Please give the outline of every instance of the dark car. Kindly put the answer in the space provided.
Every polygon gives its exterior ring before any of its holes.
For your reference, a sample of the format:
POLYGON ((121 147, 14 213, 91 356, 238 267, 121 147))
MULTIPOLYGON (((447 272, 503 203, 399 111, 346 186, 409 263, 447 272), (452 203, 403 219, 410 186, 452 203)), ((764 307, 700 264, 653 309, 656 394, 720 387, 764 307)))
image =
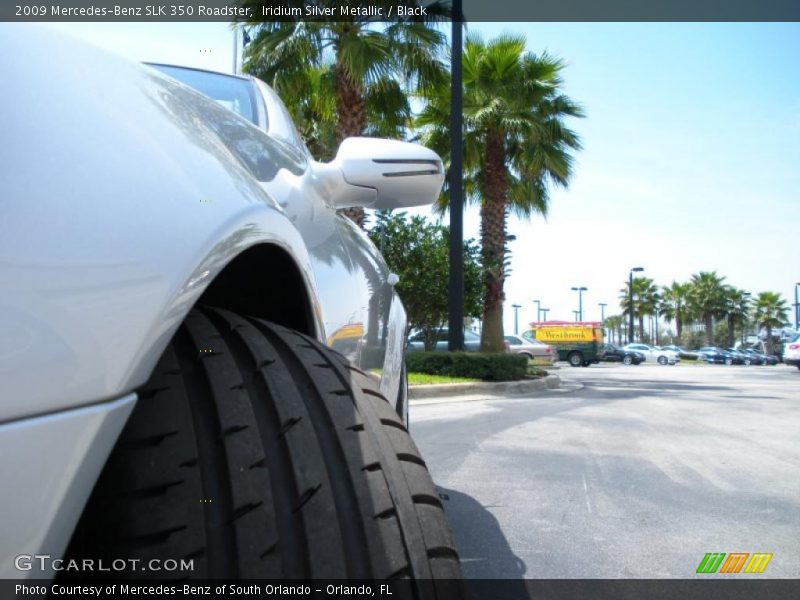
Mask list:
POLYGON ((762 361, 761 363, 755 363, 757 364, 776 365, 779 361, 778 357, 772 355, 768 355, 758 351, 754 348, 745 348, 740 350, 753 357, 756 357, 762 361))
POLYGON ((744 360, 737 355, 734 355, 719 347, 704 347, 697 350, 698 354, 698 361, 705 361, 709 363, 730 365, 737 364, 744 364, 744 360))
POLYGON ((610 344, 603 344, 604 352, 601 360, 609 362, 621 362, 626 365, 637 365, 645 361, 646 357, 641 353, 636 351, 626 350, 610 344))
POLYGON ((765 363, 764 359, 757 355, 753 355, 749 353, 745 352, 742 349, 730 348, 725 349, 732 354, 736 356, 740 357, 745 365, 762 365, 765 363))

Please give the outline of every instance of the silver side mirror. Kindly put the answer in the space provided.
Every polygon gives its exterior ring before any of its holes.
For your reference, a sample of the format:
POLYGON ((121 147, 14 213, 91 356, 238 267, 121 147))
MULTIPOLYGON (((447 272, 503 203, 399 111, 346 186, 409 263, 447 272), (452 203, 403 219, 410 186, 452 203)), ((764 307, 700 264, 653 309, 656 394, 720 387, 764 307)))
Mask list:
POLYGON ((321 173, 330 173, 332 181, 329 190, 332 203, 338 208, 361 206, 385 210, 432 204, 438 196, 444 180, 444 171, 441 158, 434 152, 418 144, 374 138, 354 137, 345 139, 341 144, 334 160, 326 164, 317 164, 321 173), (342 182, 334 182, 341 176, 342 182))

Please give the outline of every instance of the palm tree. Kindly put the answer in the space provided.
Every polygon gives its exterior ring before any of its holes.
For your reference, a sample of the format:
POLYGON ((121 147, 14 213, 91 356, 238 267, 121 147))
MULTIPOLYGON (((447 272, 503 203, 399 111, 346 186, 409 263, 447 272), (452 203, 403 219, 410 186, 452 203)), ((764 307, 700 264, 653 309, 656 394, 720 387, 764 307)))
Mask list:
POLYGON ((750 310, 750 294, 744 290, 738 289, 732 286, 726 286, 724 293, 725 313, 727 321, 728 335, 728 347, 733 347, 735 344, 735 330, 737 326, 742 328, 750 310))
MULTIPOLYGON (((634 277, 632 287, 633 307, 633 312, 634 318, 638 320, 639 332, 639 341, 644 340, 644 317, 655 313, 659 300, 658 289, 655 285, 652 279, 645 277, 634 277)), ((620 291, 620 305, 623 311, 623 315, 630 315, 631 309, 630 305, 631 293, 631 287, 628 281, 620 291)))
POLYGON ((691 307, 702 320, 705 328, 705 344, 709 346, 713 345, 713 324, 714 318, 724 315, 725 309, 725 287, 723 283, 725 278, 718 275, 714 272, 702 272, 692 275, 690 284, 691 288, 689 295, 691 307))
POLYGON ((621 315, 613 315, 605 318, 605 326, 609 331, 611 343, 621 343, 622 337, 621 328, 624 322, 624 317, 621 315))
POLYGON ((761 292, 756 299, 754 309, 754 318, 759 327, 766 328, 767 340, 767 354, 773 354, 773 347, 772 330, 776 327, 782 327, 787 320, 788 314, 788 307, 785 301, 779 293, 771 292, 761 292))
MULTIPOLYGON (((446 39, 432 24, 442 16, 441 11, 428 9, 428 20, 401 19, 379 26, 367 16, 354 16, 335 22, 321 21, 253 22, 253 42, 246 49, 245 70, 271 84, 287 103, 289 110, 305 134, 312 134, 309 145, 321 152, 319 158, 330 158, 334 153, 334 147, 347 137, 369 134, 400 136, 411 120, 408 93, 446 82, 446 70, 442 60, 446 39)), ((365 214, 362 207, 342 211, 362 226, 365 214)), ((254 14, 260 14, 261 1, 245 0, 240 4, 254 7, 254 14)), ((373 5, 389 7, 391 0, 377 0, 373 5)))
POLYGON ((684 324, 691 319, 691 314, 689 304, 689 294, 691 287, 689 284, 673 281, 671 285, 662 287, 660 311, 664 318, 668 322, 675 321, 676 335, 680 344, 684 324))
MULTIPOLYGON (((525 51, 526 41, 523 35, 504 35, 485 43, 477 34, 470 34, 466 40, 463 57, 463 111, 464 115, 463 166, 467 202, 480 203, 482 263, 484 274, 484 304, 481 346, 484 351, 501 351, 503 347, 502 311, 508 256, 507 220, 510 212, 527 219, 535 213, 547 215, 550 185, 567 186, 574 168, 571 151, 581 148, 578 136, 564 124, 566 117, 583 117, 581 108, 561 93, 563 62, 547 54, 537 55, 525 51)), ((417 120, 424 142, 448 160, 449 153, 450 85, 441 85, 425 94, 428 101, 417 120)), ((446 209, 448 196, 445 192, 440 199, 440 211, 446 209)))

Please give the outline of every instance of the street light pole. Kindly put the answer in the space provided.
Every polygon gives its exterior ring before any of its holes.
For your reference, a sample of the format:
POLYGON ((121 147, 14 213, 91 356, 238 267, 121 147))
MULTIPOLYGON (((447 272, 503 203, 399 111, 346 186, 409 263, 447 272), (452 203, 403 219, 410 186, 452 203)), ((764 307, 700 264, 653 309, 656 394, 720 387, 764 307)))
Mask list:
POLYGON ((655 345, 659 345, 659 311, 657 306, 656 305, 655 312, 654 322, 655 332, 655 345))
POLYGON ((605 330, 605 326, 604 324, 605 318, 604 314, 605 312, 605 308, 607 305, 607 303, 598 303, 599 308, 600 306, 601 312, 601 326, 603 333, 604 338, 606 334, 605 330))
POLYGON ((628 344, 633 343, 634 329, 634 318, 633 295, 633 272, 641 272, 645 269, 641 267, 633 267, 629 273, 629 316, 628 339, 628 344))
POLYGON ((579 321, 579 312, 580 311, 576 310, 571 311, 573 312, 575 319, 576 322, 579 321))
POLYGON ((580 287, 571 287, 572 291, 577 291, 579 296, 579 300, 578 319, 575 320, 583 321, 582 306, 582 292, 586 291, 589 289, 582 286, 580 287))
POLYGON ((547 313, 548 313, 550 309, 546 308, 541 308, 541 311, 544 322, 545 321, 547 320, 547 313))
POLYGON ((750 325, 749 318, 749 311, 750 307, 749 303, 752 295, 750 292, 744 292, 743 296, 747 299, 746 309, 744 313, 743 321, 742 326, 742 334, 741 343, 744 344, 746 340, 746 329, 748 329, 750 325))
POLYGON ((537 322, 540 321, 541 321, 541 312, 540 301, 538 300, 533 300, 534 304, 535 302, 537 306, 537 322))
POLYGON ((795 298, 794 309, 795 307, 795 329, 796 331, 800 330, 800 303, 798 299, 798 287, 800 287, 800 282, 795 284, 794 294, 795 298))
POLYGON ((462 0, 453 0, 451 21, 451 71, 450 134, 450 179, 449 183, 450 201, 449 205, 450 221, 450 244, 449 253, 450 263, 448 309, 448 350, 453 351, 464 350, 464 288, 463 265, 463 182, 462 159, 463 135, 462 77, 463 25, 462 0))
POLYGON ((521 305, 517 304, 512 304, 512 308, 514 309, 514 334, 517 335, 518 333, 518 311, 521 307, 521 305))

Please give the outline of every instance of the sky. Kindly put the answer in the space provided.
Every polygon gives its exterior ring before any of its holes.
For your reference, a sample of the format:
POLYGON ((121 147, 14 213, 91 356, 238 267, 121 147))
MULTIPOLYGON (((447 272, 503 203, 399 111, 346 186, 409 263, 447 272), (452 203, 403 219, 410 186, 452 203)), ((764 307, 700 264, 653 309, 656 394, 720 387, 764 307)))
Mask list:
MULTIPOLYGON (((573 320, 579 301, 572 287, 585 286, 583 319, 600 320, 599 302, 607 303, 606 316, 619 313, 619 293, 632 267, 639 267, 659 285, 688 280, 694 272, 715 270, 731 284, 756 294, 766 290, 781 292, 791 305, 796 281, 800 282, 800 33, 799 23, 623 23, 480 23, 467 26, 487 39, 507 31, 526 35, 530 52, 547 51, 565 60, 564 91, 583 106, 587 117, 570 123, 583 140, 583 149, 576 154, 575 174, 568 189, 552 189, 549 215, 524 221, 511 217, 508 232, 513 234, 511 272, 506 282, 505 331, 513 332, 513 304, 520 304, 519 327, 536 318, 535 298, 549 310, 549 319, 573 320)), ((168 62, 231 72, 234 46, 228 23, 74 24, 51 25, 133 59, 168 62)), ((477 238, 480 227, 476 208, 465 212, 465 236, 477 238)), ((430 214, 429 208, 414 212, 430 214)))

